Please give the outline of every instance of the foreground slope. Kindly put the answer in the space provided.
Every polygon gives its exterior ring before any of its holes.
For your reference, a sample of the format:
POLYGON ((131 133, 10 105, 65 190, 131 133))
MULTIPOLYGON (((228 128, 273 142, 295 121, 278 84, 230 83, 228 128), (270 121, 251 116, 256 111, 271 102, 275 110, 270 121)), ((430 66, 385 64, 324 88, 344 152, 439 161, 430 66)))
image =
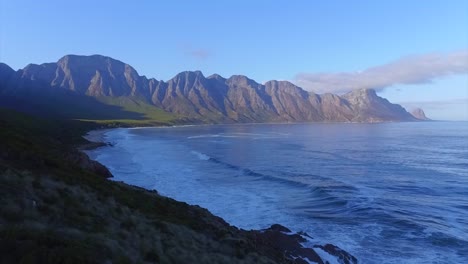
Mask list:
MULTIPOLYGON (((108 263, 209 263, 306 263, 304 259, 324 264, 323 259, 311 248, 303 248, 300 243, 306 240, 300 235, 285 235, 290 231, 278 225, 263 231, 250 231, 240 230, 228 224, 222 219, 211 214, 205 209, 161 196, 155 191, 151 191, 108 180, 111 175, 105 167, 88 159, 86 155, 76 150, 76 146, 97 146, 80 137, 88 130, 97 128, 95 124, 70 121, 55 121, 32 118, 12 111, 0 109, 0 212, 0 263, 108 263)), ((349 254, 332 245, 315 245, 344 263, 353 263, 357 260, 349 254)))
MULTIPOLYGON (((22 101, 26 104, 38 104, 39 99, 45 96, 56 98, 52 102, 59 104, 64 101, 73 101, 80 106, 84 104, 91 110, 81 109, 83 116, 108 114, 101 118, 139 119, 149 109, 157 110, 167 120, 181 120, 195 122, 352 122, 411 121, 417 120, 401 107, 377 96, 373 90, 358 90, 342 96, 327 94, 320 95, 306 91, 287 81, 271 81, 261 84, 245 76, 237 75, 225 78, 216 74, 206 77, 199 71, 182 72, 166 82, 139 75, 133 67, 120 61, 100 55, 85 56, 67 55, 55 63, 31 64, 18 71, 14 71, 4 64, 0 68, 0 95, 22 101), (125 107, 129 101, 135 105, 152 106, 139 112, 125 107), (117 99, 123 102, 119 105, 113 104, 117 99)), ((47 107, 43 104, 39 107, 47 107)))

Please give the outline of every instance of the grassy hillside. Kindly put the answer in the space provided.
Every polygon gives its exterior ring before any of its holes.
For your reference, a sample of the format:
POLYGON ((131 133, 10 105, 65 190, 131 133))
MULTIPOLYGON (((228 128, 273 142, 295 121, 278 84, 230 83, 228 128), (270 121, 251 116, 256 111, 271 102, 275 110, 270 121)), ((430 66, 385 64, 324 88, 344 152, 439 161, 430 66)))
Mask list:
POLYGON ((186 118, 165 111, 141 100, 134 99, 127 97, 101 97, 96 99, 103 104, 109 106, 116 107, 122 111, 127 113, 131 113, 138 116, 138 118, 132 117, 126 117, 125 115, 115 118, 100 118, 99 116, 88 118, 79 118, 83 121, 89 121, 107 126, 150 126, 167 125, 184 124, 194 122, 186 118))
POLYGON ((264 231, 247 231, 231 226, 222 219, 213 215, 205 209, 161 196, 156 192, 108 180, 110 173, 104 166, 88 158, 78 147, 94 145, 81 137, 88 131, 103 126, 92 122, 42 119, 0 108, 0 205, 0 263, 293 263, 302 264, 307 263, 302 257, 319 264, 325 263, 313 248, 320 248, 339 259, 340 263, 358 263, 352 255, 332 245, 315 245, 311 248, 305 248, 300 244, 306 241, 303 234, 293 234, 286 228, 276 224, 264 231))
POLYGON ((17 95, 4 95, 0 96, 0 105, 7 108, 48 119, 71 120, 80 120, 93 122, 108 126, 142 126, 169 125, 185 123, 192 123, 196 121, 167 112, 163 110, 136 98, 124 97, 100 97, 96 98, 87 96, 81 96, 65 91, 47 92, 43 92, 37 91, 24 92, 17 95))
POLYGON ((92 123, 65 121, 55 122, 33 118, 7 110, 0 110, 0 224, 0 263, 102 263, 108 261, 117 263, 289 263, 282 253, 256 243, 255 233, 238 230, 201 208, 160 196, 155 192, 107 180, 104 176, 77 162, 81 154, 74 148, 79 144, 87 143, 80 137, 84 132, 95 127, 92 123))

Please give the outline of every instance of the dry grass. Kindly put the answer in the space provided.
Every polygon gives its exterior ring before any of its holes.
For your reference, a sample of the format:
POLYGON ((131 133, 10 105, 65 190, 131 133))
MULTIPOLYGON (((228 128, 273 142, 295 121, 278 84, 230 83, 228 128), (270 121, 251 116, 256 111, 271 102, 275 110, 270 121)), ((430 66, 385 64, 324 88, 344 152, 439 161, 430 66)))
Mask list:
POLYGON ((110 181, 73 163, 72 157, 78 153, 75 149, 76 143, 83 143, 80 137, 91 126, 87 124, 81 127, 76 122, 72 125, 39 120, 6 111, 0 111, 0 228, 0 263, 104 263, 108 261, 115 263, 288 263, 290 262, 281 258, 281 254, 268 254, 257 251, 253 234, 230 226, 221 219, 211 214, 205 209, 160 196, 154 191, 150 191, 120 183, 110 181), (63 135, 63 130, 70 134, 63 135))

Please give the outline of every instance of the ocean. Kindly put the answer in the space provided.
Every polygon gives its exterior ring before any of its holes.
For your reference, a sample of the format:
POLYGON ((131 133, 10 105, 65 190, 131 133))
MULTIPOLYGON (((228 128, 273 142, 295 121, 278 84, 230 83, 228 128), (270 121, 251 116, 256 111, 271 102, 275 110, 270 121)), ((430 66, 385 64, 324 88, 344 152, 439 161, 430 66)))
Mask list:
POLYGON ((89 156, 107 166, 114 175, 113 180, 156 190, 161 194, 185 202, 205 207, 231 224, 244 229, 264 229, 277 222, 295 231, 305 231, 317 242, 335 244, 356 256, 361 263, 468 263, 468 122, 411 122, 405 123, 353 124, 329 123, 307 124, 262 124, 212 125, 160 128, 125 129, 121 128, 106 131, 103 139, 113 145, 89 151, 89 156))

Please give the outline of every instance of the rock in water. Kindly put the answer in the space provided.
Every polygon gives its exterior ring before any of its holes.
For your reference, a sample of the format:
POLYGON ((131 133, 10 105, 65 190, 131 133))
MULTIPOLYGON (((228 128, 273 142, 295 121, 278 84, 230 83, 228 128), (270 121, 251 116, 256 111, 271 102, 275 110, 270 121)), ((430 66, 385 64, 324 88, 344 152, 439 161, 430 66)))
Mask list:
POLYGON ((321 257, 314 248, 318 248, 335 258, 338 263, 353 264, 358 262, 356 258, 352 255, 336 246, 330 244, 322 245, 314 245, 311 247, 305 247, 302 243, 307 242, 310 237, 304 233, 293 233, 287 228, 276 223, 269 228, 261 231, 256 231, 256 241, 257 247, 263 248, 260 250, 275 249, 275 251, 283 252, 284 256, 289 259, 294 260, 294 262, 299 264, 312 262, 322 264, 329 262, 321 257))
POLYGON ((425 112, 420 108, 414 108, 416 109, 412 110, 411 114, 416 118, 419 120, 430 120, 430 119, 426 117, 425 112))

